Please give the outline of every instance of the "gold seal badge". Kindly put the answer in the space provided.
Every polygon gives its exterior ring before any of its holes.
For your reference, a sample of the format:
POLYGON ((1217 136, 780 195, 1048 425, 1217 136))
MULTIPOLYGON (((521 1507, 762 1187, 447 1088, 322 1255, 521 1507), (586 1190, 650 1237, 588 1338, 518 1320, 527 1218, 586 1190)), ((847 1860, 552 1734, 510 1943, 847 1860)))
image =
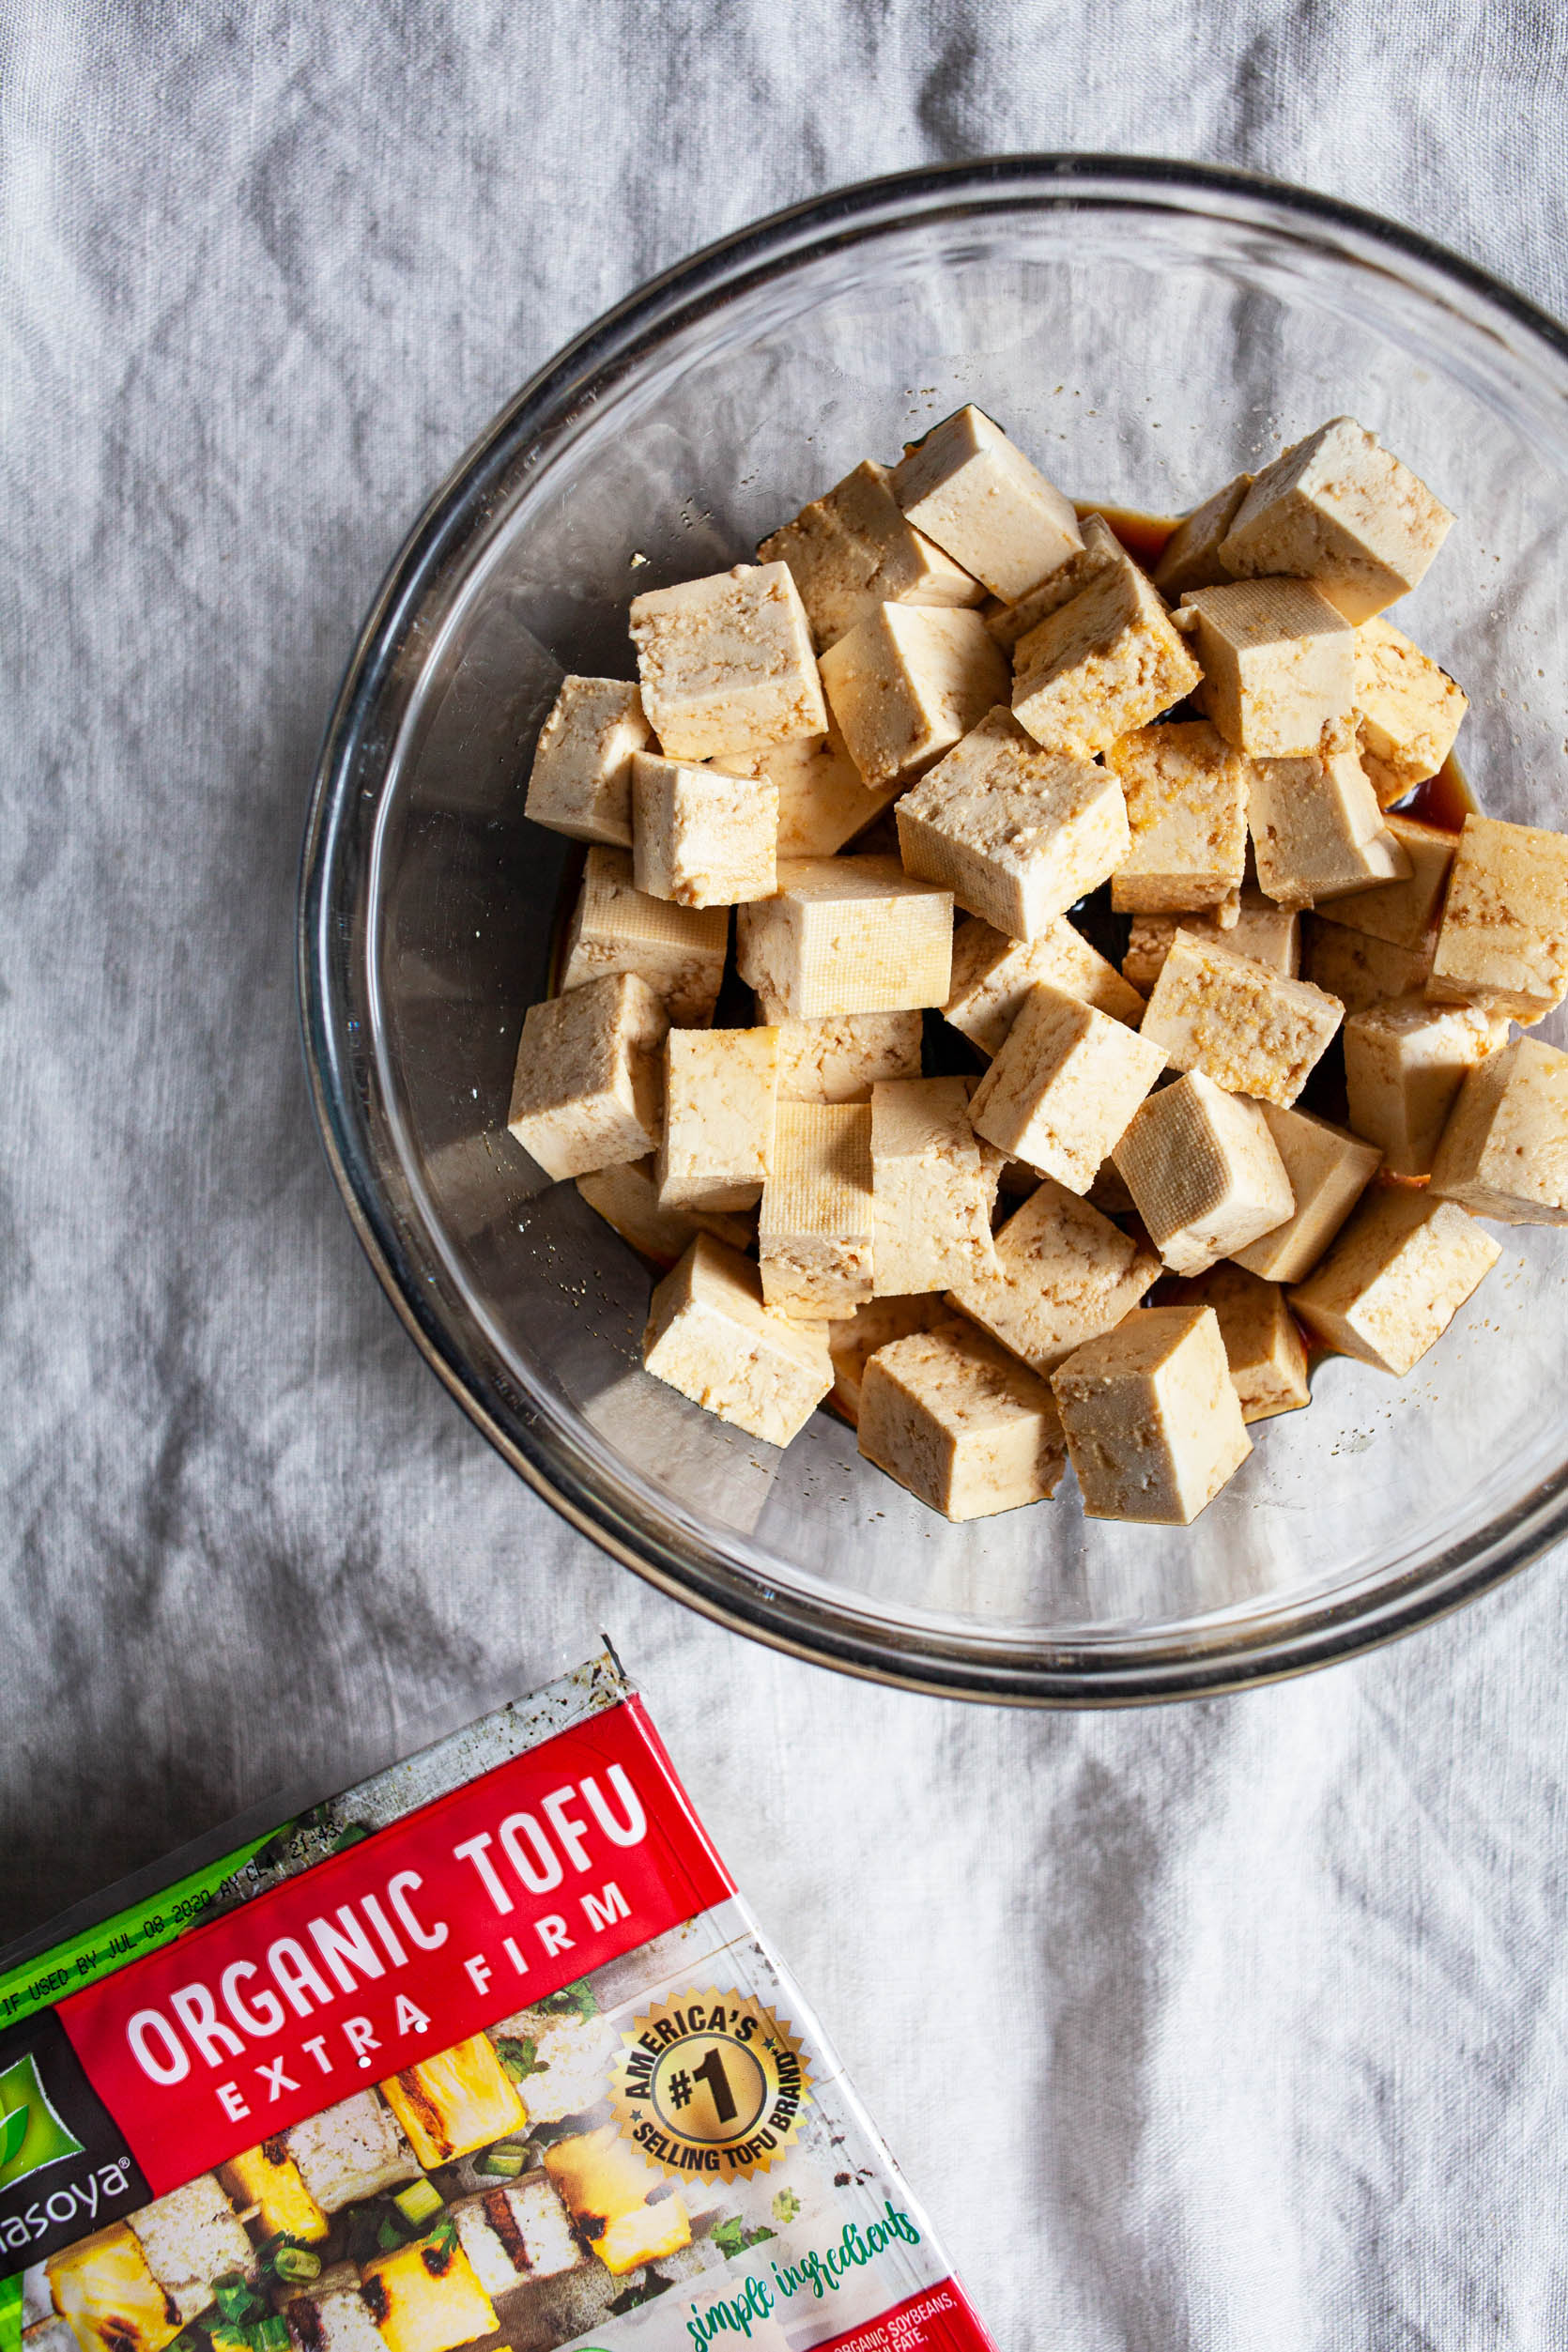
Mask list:
POLYGON ((771 2008, 748 1993, 692 1989, 649 2008, 624 2036, 612 2078, 611 2103, 618 2125, 653 2161, 673 2175, 708 2174, 745 2177, 767 2170, 797 2137, 810 2080, 800 2042, 771 2008))

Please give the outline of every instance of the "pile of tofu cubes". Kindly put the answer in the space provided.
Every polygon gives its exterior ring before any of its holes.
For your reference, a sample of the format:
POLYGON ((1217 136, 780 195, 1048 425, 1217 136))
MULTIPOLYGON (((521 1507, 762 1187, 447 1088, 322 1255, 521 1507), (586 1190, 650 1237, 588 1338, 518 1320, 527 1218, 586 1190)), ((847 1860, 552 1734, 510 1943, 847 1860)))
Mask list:
POLYGON ((1500 1253, 1481 1224, 1568 1218, 1568 1056, 1523 1037, 1568 991, 1568 838, 1470 814, 1458 834, 1397 810, 1445 762, 1468 703, 1457 684, 1382 615, 1423 576, 1453 518, 1413 472, 1352 419, 1337 418, 1184 517, 1147 573, 1099 514, 1077 511, 986 415, 966 407, 888 467, 868 461, 761 545, 756 564, 639 594, 629 607, 638 683, 568 676, 537 743, 527 813, 590 846, 557 996, 527 1012, 508 1125, 519 1145, 668 1272, 655 1290, 643 1347, 648 1371, 754 1437, 785 1446, 827 1397, 857 1425, 861 1453, 948 1518, 967 1519, 1052 1497, 1069 1457, 1091 1516, 1190 1524, 1251 1452, 1245 1424, 1309 1403, 1304 1336, 1402 1376, 1432 1345, 1500 1253), (1131 929, 1118 970, 1068 915, 1105 887, 1131 929), (1345 1090, 1333 1119, 1297 1105, 1330 1047, 1345 1090), (715 1025, 733 911, 734 1001, 753 1025, 715 1025))

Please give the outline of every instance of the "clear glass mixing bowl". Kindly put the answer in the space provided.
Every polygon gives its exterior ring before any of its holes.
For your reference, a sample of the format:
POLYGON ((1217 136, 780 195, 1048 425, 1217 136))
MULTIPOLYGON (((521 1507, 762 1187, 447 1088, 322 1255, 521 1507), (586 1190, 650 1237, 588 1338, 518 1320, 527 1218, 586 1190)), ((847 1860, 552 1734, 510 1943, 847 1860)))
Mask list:
POLYGON ((439 491, 407 542, 365 625, 327 737, 305 841, 299 949, 307 1058, 328 1154, 370 1259, 425 1358, 507 1460, 577 1527, 652 1581, 732 1626, 825 1662, 933 1690, 1040 1703, 1105 1703, 1215 1690, 1341 1657, 1454 1606, 1539 1552, 1565 1528, 1565 1231, 1504 1231, 1505 1258, 1437 1349, 1403 1385, 1343 1359, 1318 1367, 1312 1409, 1261 1426, 1251 1462, 1191 1530, 1085 1522, 1075 1499, 950 1528, 859 1459, 849 1429, 822 1413, 785 1454, 733 1431, 642 1374, 638 1355, 650 1276, 567 1184, 549 1187, 503 1130, 521 1014, 544 992, 567 847, 522 820, 532 738, 564 669, 631 674, 624 609, 634 590, 725 567, 867 453, 884 456, 964 400, 983 404, 1075 495, 1172 513, 1334 412, 1357 414, 1424 475, 1461 518, 1427 581, 1396 616, 1471 692, 1462 753, 1491 813, 1560 825, 1566 676, 1559 549, 1568 543, 1568 336, 1517 296, 1417 237, 1333 203, 1245 177, 1167 163, 1077 156, 1007 159, 867 184, 775 218, 683 263, 587 331, 517 395, 439 491))

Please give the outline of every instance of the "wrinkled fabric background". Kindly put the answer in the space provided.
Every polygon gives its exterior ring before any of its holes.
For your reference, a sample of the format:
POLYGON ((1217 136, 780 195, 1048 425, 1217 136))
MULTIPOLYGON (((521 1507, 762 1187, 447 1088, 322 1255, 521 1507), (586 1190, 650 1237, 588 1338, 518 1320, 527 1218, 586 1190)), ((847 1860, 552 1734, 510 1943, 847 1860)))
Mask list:
POLYGON ((807 1985, 1004 2348, 1558 2346, 1568 2337, 1568 2256, 1560 2217, 1568 1976, 1562 1952, 1568 1610, 1560 1559, 1398 1649, 1277 1691, 1140 1715, 1026 1718, 860 1687, 742 1644, 640 1588, 532 1501, 424 1372, 362 1262, 314 1139, 296 1038, 290 941, 298 838, 322 719, 363 607, 423 496, 520 380, 591 316, 694 245, 837 182, 935 159, 1049 146, 1195 155, 1295 178, 1393 214, 1568 310, 1561 115, 1568 19, 1546 0, 1253 0, 1249 7, 723 0, 660 10, 625 0, 424 0, 352 10, 267 0, 12 0, 0 18, 0 607, 7 674, 0 744, 4 1580, 0 1599, 5 1928, 15 1931, 283 1784, 331 1786, 616 1638, 723 1850, 807 1985))

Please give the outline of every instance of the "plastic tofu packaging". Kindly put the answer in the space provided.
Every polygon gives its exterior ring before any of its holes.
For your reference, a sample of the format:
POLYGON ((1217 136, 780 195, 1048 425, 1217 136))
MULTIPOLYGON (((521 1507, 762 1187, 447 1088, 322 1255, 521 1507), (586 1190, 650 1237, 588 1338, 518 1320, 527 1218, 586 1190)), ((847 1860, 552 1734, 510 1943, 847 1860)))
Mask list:
POLYGON ((989 2352, 990 2342, 828 2045, 710 1846, 638 1699, 607 1654, 385 1773, 194 1868, 178 1858, 109 1915, 92 1906, 0 1961, 0 2352, 663 2352, 735 2338, 779 2352, 989 2352))

